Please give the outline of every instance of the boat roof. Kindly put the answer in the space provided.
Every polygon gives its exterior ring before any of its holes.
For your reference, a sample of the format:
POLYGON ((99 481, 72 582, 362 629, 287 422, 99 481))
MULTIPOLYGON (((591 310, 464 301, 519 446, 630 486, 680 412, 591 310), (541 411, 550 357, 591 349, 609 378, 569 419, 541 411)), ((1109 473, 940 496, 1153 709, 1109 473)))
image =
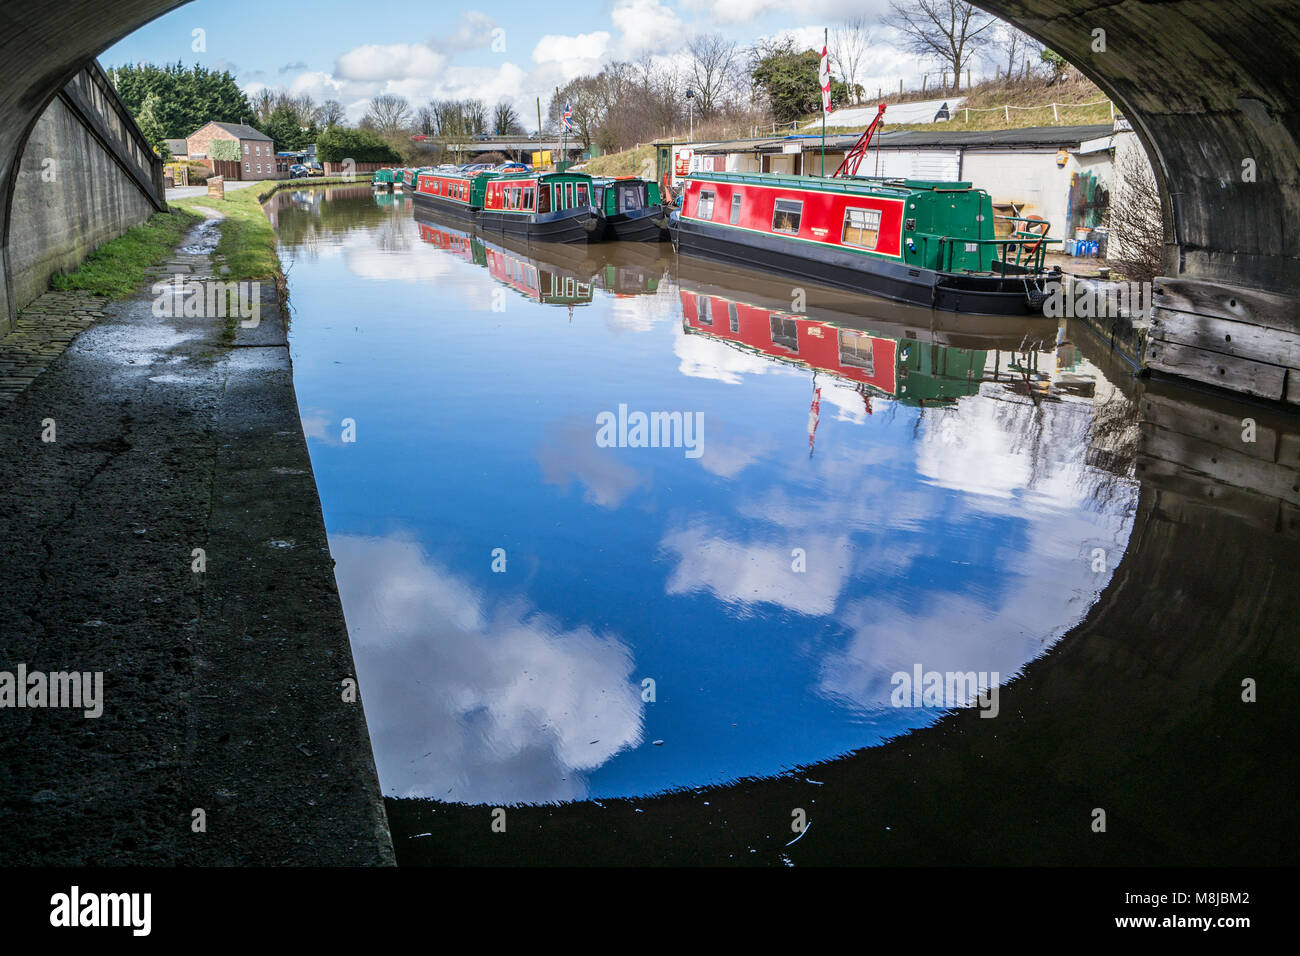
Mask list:
POLYGON ((763 186, 778 186, 827 192, 837 192, 853 194, 877 194, 885 193, 903 196, 922 190, 966 191, 973 188, 971 182, 959 181, 937 181, 874 177, 837 178, 789 174, 696 171, 690 174, 687 179, 749 184, 763 186))

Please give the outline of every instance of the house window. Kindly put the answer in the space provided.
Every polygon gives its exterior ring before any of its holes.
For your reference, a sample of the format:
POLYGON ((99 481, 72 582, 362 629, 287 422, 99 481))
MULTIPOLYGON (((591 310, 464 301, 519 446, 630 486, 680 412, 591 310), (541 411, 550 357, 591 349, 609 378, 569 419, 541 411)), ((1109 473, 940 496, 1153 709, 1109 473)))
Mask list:
POLYGON ((740 218, 742 199, 740 193, 735 193, 732 197, 729 222, 733 225, 738 225, 740 218))
POLYGON ((247 143, 243 143, 243 151, 245 155, 249 155, 249 147, 247 143))
POLYGON ((799 232, 801 218, 802 202, 778 199, 775 204, 772 228, 773 232, 795 234, 799 232))
POLYGON ((709 190, 700 191, 697 207, 697 217, 703 219, 712 219, 715 195, 713 191, 709 190))
POLYGON ((875 249, 877 245, 881 215, 879 210, 856 208, 850 208, 846 210, 842 233, 842 244, 868 249, 875 249))
POLYGON ((248 162, 244 162, 244 171, 247 173, 251 172, 251 164, 248 162))

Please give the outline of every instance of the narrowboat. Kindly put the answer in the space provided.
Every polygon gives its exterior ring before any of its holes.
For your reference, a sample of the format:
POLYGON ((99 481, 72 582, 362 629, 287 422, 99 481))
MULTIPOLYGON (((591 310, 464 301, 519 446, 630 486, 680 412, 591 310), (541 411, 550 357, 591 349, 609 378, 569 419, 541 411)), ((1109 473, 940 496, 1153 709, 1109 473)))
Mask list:
POLYGON ((376 189, 389 190, 393 189, 394 179, 394 170, 387 168, 382 168, 375 171, 372 178, 372 187, 376 189))
POLYGON ((401 183, 404 188, 410 190, 415 190, 418 175, 424 169, 405 168, 401 170, 401 183))
POLYGON ((592 184, 596 207, 601 220, 601 238, 605 240, 630 241, 661 241, 668 238, 668 211, 662 204, 658 185, 636 177, 599 177, 593 179, 592 184))
POLYGON ((443 172, 425 169, 419 172, 413 194, 417 202, 424 203, 436 210, 460 218, 473 218, 476 211, 482 208, 487 181, 496 177, 495 173, 479 172, 475 173, 443 172))
POLYGON ((945 311, 1007 315, 1039 312, 1048 292, 1043 259, 1047 242, 1045 222, 1035 222, 1007 237, 996 238, 990 195, 968 183, 850 177, 841 178, 753 173, 695 172, 684 181, 681 208, 670 217, 674 243, 681 252, 767 268, 804 279, 945 311))
POLYGON ((502 174, 486 182, 482 208, 476 213, 476 221, 482 230, 537 241, 570 243, 599 241, 600 218, 593 204, 592 179, 588 174, 570 172, 544 173, 502 174))

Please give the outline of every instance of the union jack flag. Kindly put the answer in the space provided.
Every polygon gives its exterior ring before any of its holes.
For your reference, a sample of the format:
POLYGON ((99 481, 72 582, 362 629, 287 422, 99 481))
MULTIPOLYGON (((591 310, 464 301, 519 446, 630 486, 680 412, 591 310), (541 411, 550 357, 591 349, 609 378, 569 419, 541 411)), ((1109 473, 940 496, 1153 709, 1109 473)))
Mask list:
POLYGON ((572 110, 571 103, 566 103, 564 108, 562 120, 563 128, 567 131, 572 132, 576 132, 576 128, 572 118, 572 110))

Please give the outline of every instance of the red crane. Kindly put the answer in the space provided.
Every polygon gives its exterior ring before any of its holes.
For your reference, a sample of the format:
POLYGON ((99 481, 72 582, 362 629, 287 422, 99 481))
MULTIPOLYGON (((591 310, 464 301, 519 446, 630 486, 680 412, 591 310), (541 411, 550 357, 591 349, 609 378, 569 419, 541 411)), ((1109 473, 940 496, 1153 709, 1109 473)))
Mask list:
POLYGON ((862 161, 865 156, 871 140, 877 128, 881 121, 887 105, 881 102, 876 116, 834 172, 831 178, 844 178, 856 176, 862 161))

